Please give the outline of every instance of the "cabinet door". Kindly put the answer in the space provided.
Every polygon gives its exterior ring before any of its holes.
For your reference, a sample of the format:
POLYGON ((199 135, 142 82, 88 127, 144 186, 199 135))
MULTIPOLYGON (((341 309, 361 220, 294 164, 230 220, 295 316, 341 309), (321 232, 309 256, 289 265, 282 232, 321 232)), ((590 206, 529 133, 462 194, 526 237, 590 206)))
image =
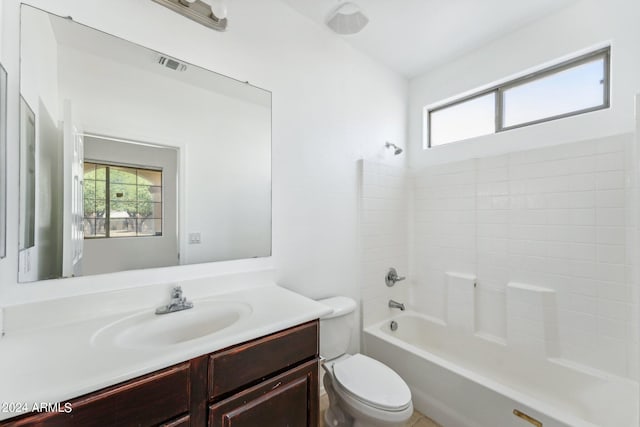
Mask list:
POLYGON ((218 403, 211 405, 209 409, 209 427, 253 427, 258 426, 271 427, 317 427, 318 419, 318 363, 316 359, 280 375, 270 380, 254 386, 218 403))

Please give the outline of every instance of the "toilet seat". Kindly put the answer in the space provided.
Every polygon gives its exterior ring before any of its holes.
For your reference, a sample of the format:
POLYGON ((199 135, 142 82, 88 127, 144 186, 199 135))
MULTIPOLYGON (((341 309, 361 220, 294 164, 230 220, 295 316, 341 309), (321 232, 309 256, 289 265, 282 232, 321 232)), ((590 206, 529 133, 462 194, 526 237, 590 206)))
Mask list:
POLYGON ((411 403, 411 394, 410 390, 402 378, 389 367, 378 361, 362 354, 357 354, 347 358, 337 361, 332 365, 333 376, 342 391, 348 394, 353 398, 371 407, 385 411, 404 411, 411 403))

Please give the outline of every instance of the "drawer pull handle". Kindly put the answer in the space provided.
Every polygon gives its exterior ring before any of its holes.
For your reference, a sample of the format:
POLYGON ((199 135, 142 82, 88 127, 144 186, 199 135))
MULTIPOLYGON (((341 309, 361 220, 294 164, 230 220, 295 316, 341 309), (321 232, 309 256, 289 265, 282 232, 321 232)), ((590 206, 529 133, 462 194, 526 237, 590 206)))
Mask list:
POLYGON ((543 427, 543 423, 536 419, 514 408, 513 413, 514 415, 524 420, 537 427, 543 427))
POLYGON ((272 390, 277 388, 278 387, 283 383, 281 382, 279 382, 273 386, 272 389, 272 390))

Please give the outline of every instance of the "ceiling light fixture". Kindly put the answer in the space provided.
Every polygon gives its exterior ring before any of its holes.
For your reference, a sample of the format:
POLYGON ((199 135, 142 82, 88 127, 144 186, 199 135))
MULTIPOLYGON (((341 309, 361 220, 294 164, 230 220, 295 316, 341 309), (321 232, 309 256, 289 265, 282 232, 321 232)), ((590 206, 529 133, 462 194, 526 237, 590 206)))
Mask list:
POLYGON ((227 27, 227 4, 228 0, 152 0, 196 22, 218 31, 225 31, 227 27))
POLYGON ((334 32, 343 35, 348 35, 358 33, 368 24, 369 20, 368 18, 356 4, 351 2, 345 2, 336 8, 328 17, 326 23, 334 32))

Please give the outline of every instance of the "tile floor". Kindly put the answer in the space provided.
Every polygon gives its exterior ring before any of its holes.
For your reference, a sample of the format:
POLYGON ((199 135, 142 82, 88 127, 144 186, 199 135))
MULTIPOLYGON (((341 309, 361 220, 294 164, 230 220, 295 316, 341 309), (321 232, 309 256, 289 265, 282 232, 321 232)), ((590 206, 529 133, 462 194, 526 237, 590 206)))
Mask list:
MULTIPOLYGON (((438 424, 429 418, 417 411, 414 411, 413 415, 407 423, 405 427, 443 427, 438 424)), ((325 394, 320 397, 320 427, 326 427, 324 421, 324 412, 328 405, 328 396, 325 394)))

